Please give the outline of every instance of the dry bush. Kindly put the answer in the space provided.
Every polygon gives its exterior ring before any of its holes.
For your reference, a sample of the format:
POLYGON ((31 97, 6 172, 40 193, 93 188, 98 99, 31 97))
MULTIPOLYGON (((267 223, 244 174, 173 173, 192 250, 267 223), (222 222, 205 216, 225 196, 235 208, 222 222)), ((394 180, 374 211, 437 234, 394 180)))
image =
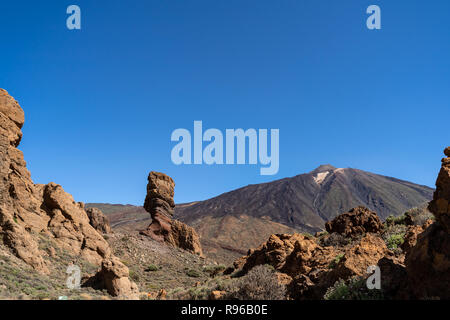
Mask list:
POLYGON ((228 294, 226 298, 228 299, 249 300, 282 300, 286 299, 286 289, 285 285, 279 283, 276 277, 274 269, 266 265, 259 265, 250 270, 248 274, 234 281, 232 287, 227 288, 228 294))
POLYGON ((318 243, 322 246, 343 247, 347 246, 348 245, 352 242, 352 238, 347 238, 343 235, 336 233, 331 233, 331 234, 320 237, 318 243))

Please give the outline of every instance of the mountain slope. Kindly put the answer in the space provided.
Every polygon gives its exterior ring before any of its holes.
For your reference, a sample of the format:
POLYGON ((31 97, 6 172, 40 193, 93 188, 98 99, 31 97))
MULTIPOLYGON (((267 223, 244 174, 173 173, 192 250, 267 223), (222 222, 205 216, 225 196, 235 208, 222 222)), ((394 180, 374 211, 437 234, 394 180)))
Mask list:
MULTIPOLYGON (((391 214, 399 215, 432 199, 433 189, 397 179, 355 169, 339 169, 329 165, 323 165, 308 173, 263 184, 252 185, 229 192, 208 200, 177 205, 175 209, 175 218, 193 226, 200 235, 205 254, 219 261, 228 261, 245 253, 248 248, 256 247, 274 233, 315 232, 324 229, 325 222, 350 209, 362 205, 376 212, 383 220, 391 214)), ((151 220, 150 216, 142 207, 102 204, 86 204, 87 207, 99 207, 109 218, 114 229, 130 232, 146 228, 151 220)))
POLYGON ((399 215, 411 208, 418 206, 432 198, 433 189, 397 179, 350 168, 336 168, 330 165, 322 165, 312 172, 263 184, 252 185, 229 192, 208 200, 194 203, 177 205, 175 212, 176 218, 194 227, 201 236, 204 242, 237 249, 245 248, 252 244, 256 246, 266 237, 269 229, 282 227, 299 231, 312 233, 324 229, 325 222, 354 207, 362 205, 378 213, 383 220, 390 215, 399 215))
POLYGON ((221 217, 228 215, 247 215, 260 218, 267 217, 271 220, 293 228, 315 231, 323 229, 324 223, 341 213, 359 205, 363 205, 376 212, 383 220, 391 214, 397 215, 432 198, 433 189, 408 182, 355 169, 337 169, 329 165, 324 165, 309 173, 264 184, 252 185, 229 192, 208 200, 186 205, 178 205, 176 209, 176 218, 194 225, 206 216, 221 217))

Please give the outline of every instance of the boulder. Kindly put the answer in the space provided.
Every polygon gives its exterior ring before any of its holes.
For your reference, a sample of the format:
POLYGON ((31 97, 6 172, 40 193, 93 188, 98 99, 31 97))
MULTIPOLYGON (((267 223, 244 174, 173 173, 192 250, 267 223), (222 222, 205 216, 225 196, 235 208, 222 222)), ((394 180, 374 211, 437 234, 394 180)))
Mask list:
POLYGON ((226 295, 226 291, 223 291, 215 290, 211 292, 208 298, 210 300, 220 300, 226 295))
POLYGON ((327 222, 325 226, 327 231, 330 233, 338 233, 343 235, 347 237, 354 237, 358 235, 364 234, 368 232, 375 233, 379 233, 383 228, 382 222, 379 218, 376 213, 364 207, 360 206, 352 209, 348 212, 337 216, 334 220, 327 222))
POLYGON ((106 289, 110 295, 123 299, 138 300, 139 298, 139 291, 137 285, 129 279, 129 270, 116 256, 108 259, 103 260, 101 264, 101 269, 92 277, 87 280, 82 286, 87 286, 92 287, 98 290, 106 289))
POLYGON ((350 248, 345 251, 344 255, 333 271, 333 275, 337 281, 338 278, 347 279, 356 275, 361 276, 366 275, 368 266, 377 265, 378 261, 388 253, 388 249, 383 239, 379 236, 374 234, 369 233, 358 242, 350 248))

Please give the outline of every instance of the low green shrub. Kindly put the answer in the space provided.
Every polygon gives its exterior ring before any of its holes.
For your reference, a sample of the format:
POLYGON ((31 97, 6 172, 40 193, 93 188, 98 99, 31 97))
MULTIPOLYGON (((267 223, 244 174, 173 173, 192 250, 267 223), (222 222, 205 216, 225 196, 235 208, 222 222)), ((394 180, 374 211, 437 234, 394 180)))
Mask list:
POLYGON ((324 296, 324 300, 384 300, 385 298, 382 290, 374 289, 371 290, 367 288, 366 279, 360 277, 356 277, 346 281, 341 279, 336 282, 333 286, 328 289, 324 296))
POLYGON ((400 247, 404 242, 405 233, 402 234, 394 234, 389 237, 386 241, 386 244, 389 249, 394 250, 400 247))
POLYGON ((197 278, 201 277, 201 273, 198 271, 194 269, 189 269, 186 273, 187 276, 197 278))
POLYGON ((338 254, 331 262, 328 267, 330 268, 328 269, 334 269, 338 264, 344 256, 344 254, 338 254))

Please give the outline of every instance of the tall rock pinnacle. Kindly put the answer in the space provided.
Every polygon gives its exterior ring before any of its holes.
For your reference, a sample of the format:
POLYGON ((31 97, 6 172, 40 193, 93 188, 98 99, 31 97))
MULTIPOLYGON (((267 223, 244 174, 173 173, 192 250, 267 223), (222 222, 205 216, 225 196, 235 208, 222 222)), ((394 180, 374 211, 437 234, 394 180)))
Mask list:
POLYGON ((151 171, 148 177, 147 194, 144 204, 144 208, 151 214, 152 222, 147 229, 141 232, 141 234, 148 236, 157 241, 166 242, 172 245, 186 250, 202 256, 202 251, 199 238, 197 234, 193 228, 175 220, 172 220, 175 204, 173 199, 174 195, 174 190, 175 184, 172 178, 162 173, 151 171))

